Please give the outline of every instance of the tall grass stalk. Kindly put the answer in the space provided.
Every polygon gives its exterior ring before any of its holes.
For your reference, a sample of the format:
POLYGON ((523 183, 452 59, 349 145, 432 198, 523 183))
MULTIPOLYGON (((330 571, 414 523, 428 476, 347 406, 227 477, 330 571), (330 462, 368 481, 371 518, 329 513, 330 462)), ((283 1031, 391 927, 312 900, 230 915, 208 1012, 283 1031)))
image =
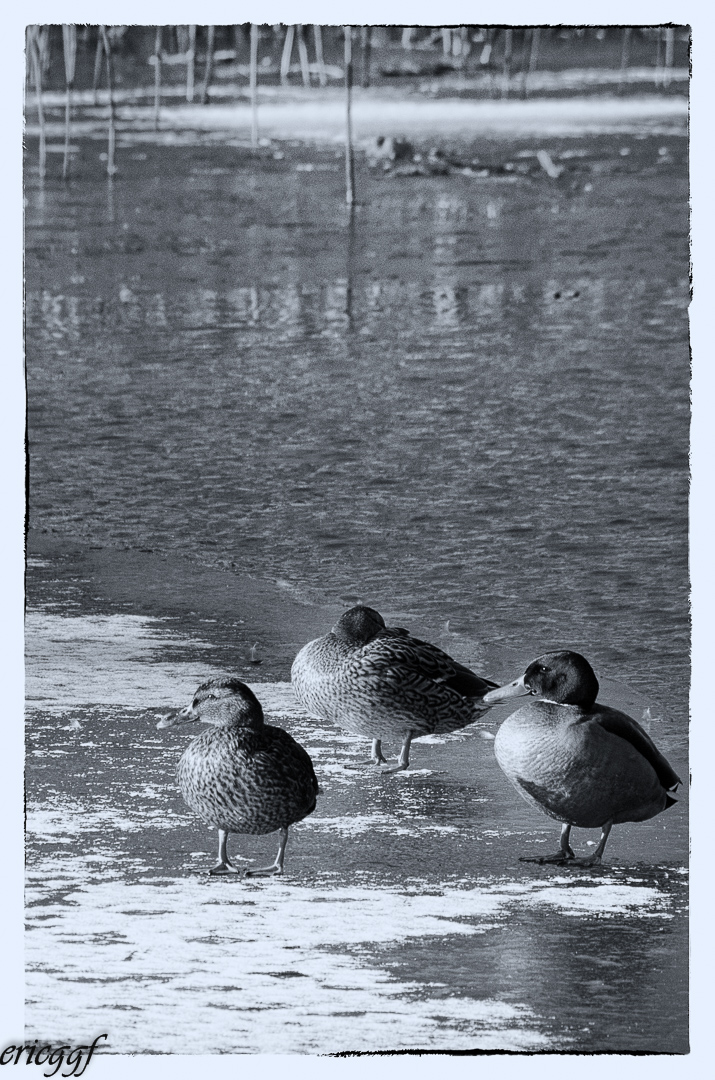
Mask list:
POLYGON ((310 87, 310 75, 308 53, 302 25, 298 24, 296 27, 296 33, 303 86, 310 87))
POLYGON ((154 54, 155 65, 154 78, 154 130, 158 132, 160 117, 161 91, 161 75, 162 47, 162 27, 157 25, 156 30, 154 54))
POLYGON ((327 84, 327 79, 324 61, 322 35, 322 30, 320 25, 314 23, 313 30, 317 73, 320 86, 323 87, 327 84))
POLYGON ((531 37, 528 68, 525 84, 525 96, 528 96, 530 78, 535 72, 537 67, 539 55, 541 35, 541 27, 533 27, 531 31, 531 37))
POLYGON ((663 76, 662 82, 664 87, 669 86, 671 78, 674 62, 675 30, 671 27, 665 27, 665 52, 663 76))
POLYGON ((287 86, 295 32, 295 26, 291 24, 286 27, 286 34, 281 58, 280 73, 280 78, 283 85, 287 86))
POLYGON ((103 44, 101 32, 98 33, 95 55, 95 59, 93 77, 93 104, 98 106, 98 90, 101 77, 101 69, 103 53, 103 44))
POLYGON ((624 86, 626 73, 628 67, 630 56, 630 47, 632 27, 624 27, 622 42, 620 70, 619 83, 619 91, 622 91, 624 86))
POLYGON ((37 101, 38 119, 40 131, 39 142, 39 177, 44 180, 46 170, 46 145, 45 124, 42 89, 42 56, 41 31, 38 26, 29 26, 27 33, 28 46, 31 58, 37 101))
POLYGON ((77 44, 77 33, 76 26, 72 24, 62 24, 64 60, 66 81, 65 138, 63 164, 63 179, 67 179, 69 171, 70 143, 72 96, 75 75, 77 44))
POLYGON ((115 163, 115 112, 113 90, 114 82, 112 52, 108 33, 105 25, 100 25, 101 38, 105 54, 108 86, 109 110, 108 143, 107 160, 107 172, 109 177, 113 177, 117 170, 115 163))
POLYGON ((371 58, 372 36, 372 26, 362 26, 361 31, 362 59, 361 84, 364 89, 370 87, 370 70, 371 58))
POLYGON ((510 88, 511 70, 513 54, 513 28, 507 28, 504 32, 504 49, 501 98, 507 98, 509 94, 510 88))
POLYGON ((187 102, 193 102, 194 94, 195 64, 196 40, 196 25, 192 23, 189 27, 189 43, 187 51, 187 77, 186 98, 187 102))
POLYGON ((251 141, 253 149, 257 149, 258 143, 257 86, 258 31, 258 26, 255 24, 251 24, 250 37, 250 56, 249 75, 251 106, 251 141))
POLYGON ((200 98, 201 104, 206 104, 208 100, 208 93, 213 71, 215 36, 215 25, 208 25, 207 33, 206 59, 204 77, 200 98))
POLYGON ((344 54, 345 76, 346 106, 346 140, 345 144, 346 152, 345 160, 346 164, 346 204, 352 208, 355 200, 354 189, 354 165, 352 135, 352 84, 353 80, 352 59, 352 26, 344 26, 344 54))

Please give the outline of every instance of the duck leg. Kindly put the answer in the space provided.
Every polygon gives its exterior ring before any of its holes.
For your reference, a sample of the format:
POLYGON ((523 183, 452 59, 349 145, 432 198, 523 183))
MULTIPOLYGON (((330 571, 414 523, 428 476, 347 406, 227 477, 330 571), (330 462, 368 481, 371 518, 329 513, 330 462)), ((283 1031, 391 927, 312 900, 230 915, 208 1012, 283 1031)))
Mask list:
POLYGON ((253 869, 246 871, 246 877, 279 875, 283 873, 284 856, 288 837, 288 827, 280 829, 280 839, 278 852, 274 863, 267 867, 253 869))
POLYGON ((219 843, 218 864, 209 871, 209 875, 238 874, 240 871, 228 860, 227 849, 228 830, 219 829, 219 843))
POLYGON ((552 864, 561 864, 574 861, 575 857, 574 853, 570 846, 569 839, 572 826, 565 823, 562 826, 560 840, 560 851, 554 854, 546 856, 524 857, 520 857, 519 861, 530 862, 541 864, 551 863, 552 864))
POLYGON ((369 760, 354 764, 347 765, 346 768, 357 769, 367 764, 378 765, 387 764, 387 760, 382 753, 381 742, 380 738, 374 738, 372 741, 371 756, 369 760))
POLYGON ((397 765, 380 771, 386 774, 406 770, 409 766, 409 754, 413 733, 409 732, 404 739, 398 759, 397 765))
POLYGON ((575 858, 570 865, 587 867, 597 865, 601 863, 601 858, 614 822, 608 821, 602 828, 600 840, 596 849, 592 855, 580 858, 575 858))
POLYGON ((372 740, 371 761, 376 765, 387 764, 387 760, 382 753, 381 740, 377 738, 372 740))

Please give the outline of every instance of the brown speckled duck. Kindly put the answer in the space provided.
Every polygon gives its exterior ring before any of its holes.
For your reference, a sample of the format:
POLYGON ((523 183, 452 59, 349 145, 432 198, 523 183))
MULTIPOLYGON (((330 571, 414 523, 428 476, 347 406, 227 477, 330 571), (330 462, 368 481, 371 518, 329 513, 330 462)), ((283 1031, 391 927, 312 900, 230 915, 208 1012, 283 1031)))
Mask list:
POLYGON ((247 871, 246 876, 264 876, 282 873, 289 826, 314 812, 319 788, 310 756, 285 730, 264 723, 262 707, 249 687, 237 678, 211 679, 198 687, 191 704, 179 712, 160 721, 158 727, 201 721, 211 726, 192 741, 181 757, 178 768, 178 781, 185 802, 208 824, 216 826, 219 831, 218 865, 211 869, 210 874, 234 874, 239 872, 227 858, 228 833, 264 834, 280 830, 280 844, 275 862, 270 866, 247 871))
POLYGON ((435 646, 412 637, 405 628, 387 628, 381 615, 370 607, 358 605, 345 612, 328 634, 307 644, 298 654, 292 666, 291 678, 298 697, 308 712, 349 731, 372 739, 371 761, 377 765, 387 764, 381 748, 381 739, 389 737, 402 739, 402 746, 395 771, 407 769, 411 739, 429 734, 452 732, 473 723, 487 711, 483 698, 486 691, 497 685, 480 677, 435 646))
POLYGON ((625 713, 596 703, 599 683, 588 661, 578 653, 566 651, 543 655, 531 663, 520 678, 485 695, 484 702, 497 704, 528 694, 535 699, 509 716, 502 724, 495 739, 495 754, 500 767, 525 800, 562 823, 560 850, 553 855, 525 858, 521 861, 591 866, 600 863, 612 825, 650 819, 677 802, 669 793, 682 781, 640 725, 625 713), (591 856, 576 859, 569 842, 571 827, 602 828, 600 842, 591 856))

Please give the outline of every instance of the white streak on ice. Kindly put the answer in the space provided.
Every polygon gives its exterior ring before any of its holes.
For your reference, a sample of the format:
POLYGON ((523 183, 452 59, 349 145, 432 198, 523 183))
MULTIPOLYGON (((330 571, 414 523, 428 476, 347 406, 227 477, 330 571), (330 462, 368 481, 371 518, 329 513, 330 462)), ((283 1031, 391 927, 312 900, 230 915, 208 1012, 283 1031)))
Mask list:
MULTIPOLYGON (((27 939, 29 1029, 34 1037, 72 1039, 101 1021, 111 1026, 113 1046, 124 1051, 184 1052, 321 1053, 347 1049, 425 1047, 528 1049, 548 1043, 539 1030, 539 1018, 523 1005, 453 996, 441 997, 423 984, 401 981, 360 958, 360 946, 422 938, 485 933, 507 917, 514 904, 547 905, 571 914, 627 915, 661 911, 666 899, 656 890, 605 880, 573 887, 564 879, 518 883, 488 879, 471 888, 444 887, 428 894, 385 888, 302 886, 285 882, 253 883, 164 878, 129 884, 120 880, 97 881, 30 910, 30 932, 27 939), (55 971, 58 953, 64 958, 61 972, 55 971)), ((49 881, 32 873, 28 897, 46 900, 47 891, 68 886, 62 878, 49 881)))

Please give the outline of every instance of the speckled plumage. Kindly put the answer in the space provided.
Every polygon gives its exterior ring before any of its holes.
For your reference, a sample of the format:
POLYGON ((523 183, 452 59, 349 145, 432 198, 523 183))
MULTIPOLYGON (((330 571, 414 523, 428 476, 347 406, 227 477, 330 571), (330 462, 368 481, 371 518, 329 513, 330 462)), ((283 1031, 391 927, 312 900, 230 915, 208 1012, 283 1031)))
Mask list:
POLYGON ((641 726, 625 713, 596 703, 598 683, 589 663, 577 653, 565 652, 543 656, 531 664, 521 678, 486 695, 494 703, 530 693, 536 698, 509 716, 499 729, 495 741, 495 755, 502 770, 525 800, 560 822, 566 831, 561 853, 537 861, 567 861, 574 857, 568 846, 569 827, 601 828, 605 831, 598 853, 582 863, 598 862, 612 824, 643 821, 655 816, 675 802, 670 793, 681 780, 641 726))
POLYGON ((197 736, 182 755, 178 768, 178 782, 184 800, 206 823, 230 832, 253 834, 266 834, 298 822, 314 811, 316 803, 317 784, 311 760, 306 751, 283 729, 264 724, 257 730, 231 727, 210 728, 197 736))
POLYGON ((488 710, 481 702, 482 695, 495 684, 479 677, 435 646, 414 638, 403 628, 387 628, 380 615, 372 609, 359 606, 345 613, 330 633, 309 643, 299 652, 292 666, 291 678, 298 697, 308 712, 351 732, 374 739, 418 737, 422 735, 455 731, 478 720, 488 710))
POLYGON ((213 872, 235 872, 226 854, 227 833, 263 834, 281 830, 282 840, 276 865, 252 873, 281 872, 287 828, 314 812, 319 788, 310 756, 285 730, 264 723, 262 708, 250 689, 238 679, 219 679, 206 682, 198 689, 190 706, 161 722, 160 727, 200 720, 212 725, 192 741, 181 757, 178 768, 179 787, 186 802, 206 823, 219 829, 219 864, 213 872))

